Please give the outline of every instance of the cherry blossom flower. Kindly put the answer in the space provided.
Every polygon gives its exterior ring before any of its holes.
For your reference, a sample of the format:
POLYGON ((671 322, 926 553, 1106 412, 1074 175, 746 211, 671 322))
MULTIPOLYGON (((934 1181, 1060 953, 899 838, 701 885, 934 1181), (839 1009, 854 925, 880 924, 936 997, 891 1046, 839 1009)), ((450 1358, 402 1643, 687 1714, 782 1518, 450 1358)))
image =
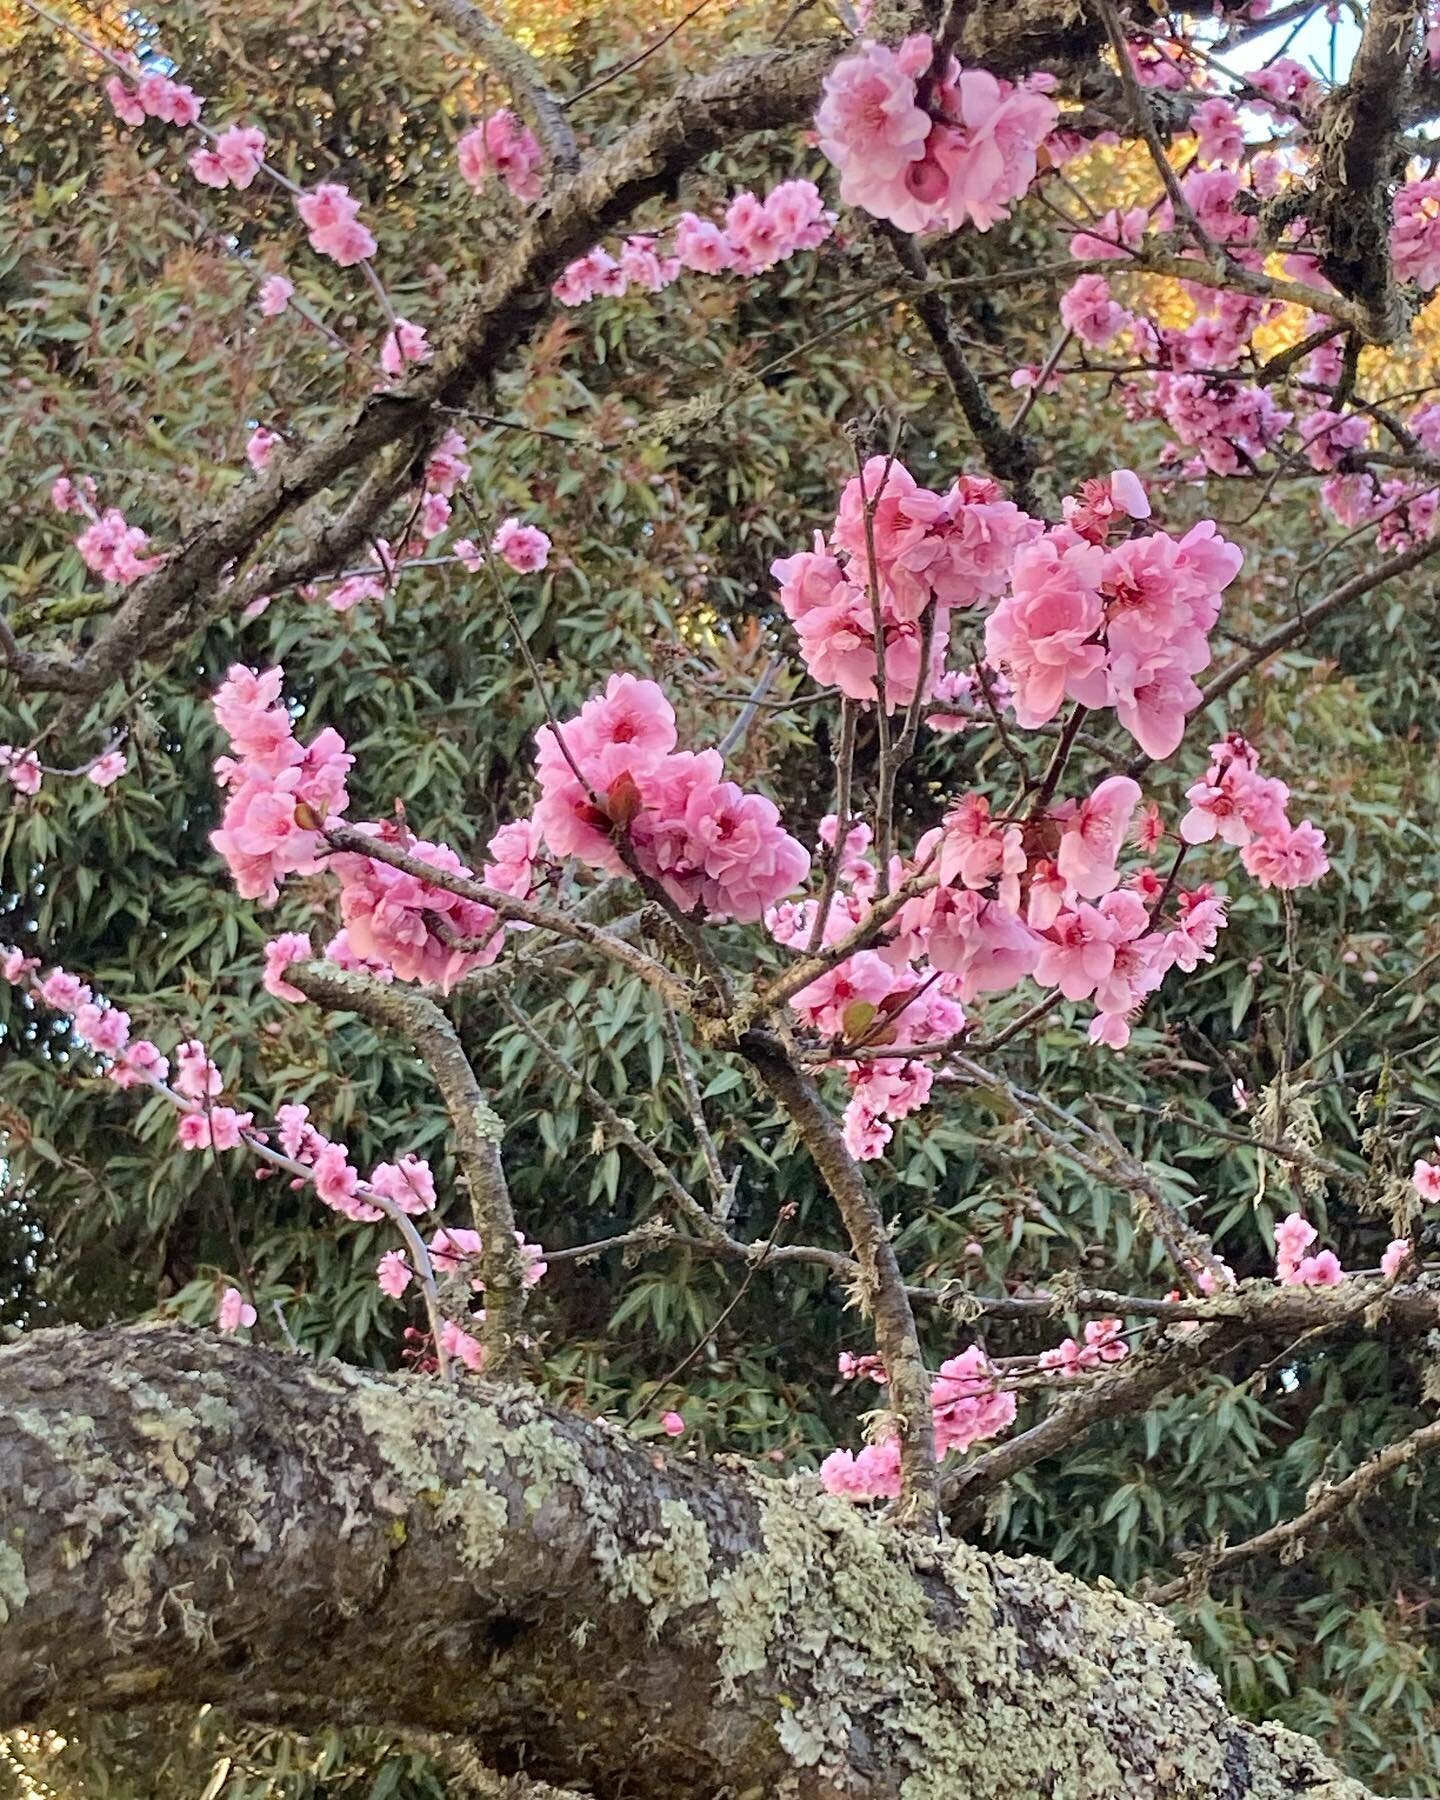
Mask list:
POLYGON ((217 1316, 217 1327, 221 1332, 229 1334, 243 1328, 254 1327, 257 1319, 256 1309, 247 1301, 239 1290, 232 1286, 224 1290, 218 1303, 217 1316))

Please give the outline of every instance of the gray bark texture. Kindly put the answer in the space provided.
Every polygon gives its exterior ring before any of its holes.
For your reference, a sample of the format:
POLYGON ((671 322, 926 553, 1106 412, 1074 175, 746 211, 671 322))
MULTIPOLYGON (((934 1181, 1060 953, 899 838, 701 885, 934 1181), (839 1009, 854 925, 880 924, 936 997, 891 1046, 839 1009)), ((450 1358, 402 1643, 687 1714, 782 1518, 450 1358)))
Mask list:
POLYGON ((887 1527, 803 1480, 766 1479, 641 1445, 610 1425, 551 1410, 531 1394, 472 1381, 458 1387, 297 1358, 172 1325, 37 1333, 0 1352, 0 1727, 161 1702, 213 1702, 243 1713, 385 1723, 463 1735, 488 1763, 611 1796, 918 1800, 1120 1800, 1367 1800, 1307 1739, 1237 1720, 1163 1615, 1108 1588, 1092 1589, 1034 1558, 1013 1559, 887 1527))

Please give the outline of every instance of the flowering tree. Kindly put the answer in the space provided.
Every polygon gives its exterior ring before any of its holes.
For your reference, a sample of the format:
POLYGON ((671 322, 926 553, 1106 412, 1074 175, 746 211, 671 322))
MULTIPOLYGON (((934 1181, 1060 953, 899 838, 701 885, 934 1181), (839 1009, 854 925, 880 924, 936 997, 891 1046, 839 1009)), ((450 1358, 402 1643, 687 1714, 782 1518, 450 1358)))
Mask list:
MULTIPOLYGON (((166 506, 118 494, 186 357, 94 347, 103 305, 75 332, 45 230, 65 169, 36 177, 16 239, 26 299, 14 380, 45 549, 15 559, 0 644, 7 679, 8 1047, 153 1146, 178 1183, 216 1184, 222 1247, 156 1324, 112 1303, 89 1335, 26 1331, 0 1362, 7 1532, 0 1546, 4 1723, 162 1701, 221 1702, 242 1716, 393 1724, 467 1739, 485 1762, 604 1793, 1361 1795, 1305 1738, 1233 1715, 1160 1613, 1253 1561, 1294 1554, 1397 1485, 1440 1434, 1421 1412, 1250 1533, 1205 1520, 1134 1601, 980 1546, 1034 1470, 1080 1468, 1092 1432, 1218 1379, 1254 1393, 1318 1339, 1402 1355, 1440 1325, 1422 1229, 1440 1184, 1422 1120, 1389 1117, 1389 1071, 1367 1087, 1358 1154, 1330 1149, 1316 1099, 1350 1025, 1299 1034, 1293 978, 1254 1093, 1236 1077, 1228 1128, 1275 1219, 1264 1261, 1123 1130, 1175 1098, 1137 1057, 1224 957, 1230 917, 1273 899, 1259 955, 1298 965, 1298 900, 1330 879, 1333 798, 1229 712, 1241 684, 1434 556, 1440 411, 1425 385, 1392 394, 1384 356, 1440 281, 1440 184, 1421 172, 1436 99, 1424 7, 1372 0, 1326 81, 1278 45, 1263 4, 1169 17, 1112 3, 749 14, 703 35, 705 69, 681 80, 654 26, 634 58, 538 57, 466 0, 425 8, 454 144, 260 120, 236 60, 211 84, 157 25, 24 4, 25 41, 65 46, 113 172, 201 258, 184 324, 224 316, 204 457, 178 447, 166 506), (194 860, 187 906, 244 921, 259 956, 162 991, 128 929, 104 957, 71 957, 53 927, 56 889, 97 879, 57 823, 147 816, 157 754, 205 772, 176 825, 194 860), (904 1242, 920 1184, 887 1185, 901 1158, 983 1108, 1125 1208, 1127 1282, 1036 1259, 1023 1208, 918 1268, 904 1242), (809 1432, 790 1475, 701 1456, 691 1368, 754 1288, 796 1282, 845 1306, 841 1433, 809 1432), (904 316, 908 362, 877 397, 858 371, 749 583, 765 591, 747 644, 721 629, 727 580, 674 525, 723 508, 723 473, 686 469, 688 446, 738 407, 759 424, 847 332, 892 350, 904 316), (604 1262, 670 1262, 728 1293, 681 1362, 621 1393, 564 1360, 546 1289, 604 1262), (566 646, 609 550, 566 526, 567 495, 634 461, 653 500, 634 562, 686 574, 687 604, 577 658, 566 646), (520 1055, 555 1113, 580 1111, 637 1172, 608 1233, 555 1240, 508 1122, 520 1055), (1298 483, 1342 529, 1353 571, 1265 613, 1262 509, 1298 483), (363 1109, 270 1048, 303 1031, 342 1080, 357 1024, 424 1087, 373 1157, 363 1109), (612 392, 575 434, 559 395, 635 314, 655 325, 660 373, 644 420, 612 392), (365 1259, 366 1318, 386 1317, 402 1376, 314 1358, 349 1340, 306 1304, 336 1254, 365 1259), (469 616, 497 631, 507 700, 477 736, 448 716, 470 675, 459 635, 442 677, 416 671, 469 616), (474 213, 485 266, 418 266, 405 238, 429 185, 474 213), (520 766, 463 799, 394 762, 386 731, 428 758, 504 739, 520 766), (594 1056, 614 1040, 621 1001, 675 1117, 660 1138, 594 1056), (1061 409, 1100 377, 1116 420, 1110 448, 1077 469, 1061 409), (1046 305, 1019 353, 971 329, 986 294, 1034 291, 1046 305), (677 323, 720 291, 738 310, 734 350, 696 391, 709 337, 677 323), (820 269, 841 312, 790 342, 784 289, 820 269), (827 722, 806 799, 769 715, 827 722), (1077 1042, 1082 1091, 1135 1090, 1083 1110, 1045 1069, 1054 1036, 1077 1042), (348 658, 376 720, 357 734, 326 673, 348 658), (402 700, 385 696, 407 629, 419 632, 402 700), (260 1031, 224 1019, 238 978, 260 1031), (730 183, 727 158, 756 152, 764 175, 730 183), (273 1239, 272 1194, 302 1223, 273 1239)), ((6 1121, 14 1166, 69 1167, 61 1133, 20 1105, 6 1121)), ((128 1150, 111 1165, 116 1186, 149 1180, 128 1150)))

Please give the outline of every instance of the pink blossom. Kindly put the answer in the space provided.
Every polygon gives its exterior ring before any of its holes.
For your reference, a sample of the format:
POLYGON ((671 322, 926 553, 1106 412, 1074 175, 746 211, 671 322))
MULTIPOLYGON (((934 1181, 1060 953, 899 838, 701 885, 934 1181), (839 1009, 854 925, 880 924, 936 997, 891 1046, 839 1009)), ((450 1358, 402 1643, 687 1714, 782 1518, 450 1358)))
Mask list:
POLYGON ((301 1103, 287 1103, 280 1106, 275 1114, 281 1150, 292 1160, 312 1161, 322 1141, 309 1123, 309 1107, 301 1103))
POLYGON ((677 1438, 684 1434, 686 1429, 685 1422, 681 1414, 672 1410, 663 1414, 660 1422, 662 1430, 668 1437, 677 1438))
POLYGON ((1105 615, 1098 588, 1103 564, 1100 548, 1081 541, 1065 546, 1052 533, 1020 548, 1013 564, 1011 593, 1002 599, 986 624, 986 660, 1003 670, 1013 686, 1016 721, 1028 729, 1045 723, 1057 714, 1069 689, 1104 666, 1105 652, 1098 639, 1105 615))
POLYGON ((267 942, 264 948, 265 965, 263 983, 265 991, 277 998, 293 1003, 303 1002, 306 997, 302 991, 284 979, 285 971, 292 963, 307 959, 313 954, 308 933, 286 932, 267 942))
POLYGON ((1142 206, 1122 213, 1114 209, 1106 213, 1096 224, 1093 230, 1075 233, 1069 241, 1070 255, 1078 260, 1125 260, 1127 251, 1139 249, 1150 222, 1147 210, 1142 206))
POLYGON ((825 76, 816 122, 821 150, 839 170, 841 199, 910 231, 924 228, 930 221, 943 187, 943 176, 932 188, 927 179, 920 197, 911 190, 912 167, 921 162, 934 123, 916 101, 916 78, 927 70, 932 55, 929 37, 908 37, 897 52, 879 44, 865 43, 857 54, 841 59, 825 76))
POLYGON ((256 1309, 247 1301, 239 1290, 232 1286, 225 1289, 220 1298, 217 1311, 217 1327, 221 1332, 229 1334, 243 1328, 253 1327, 257 1319, 256 1309))
POLYGON ((841 1038, 846 1037, 845 1015, 852 1006, 877 1008, 896 985, 896 971, 874 951, 860 951, 804 987, 791 998, 790 1005, 800 1018, 823 1036, 841 1038))
POLYGON ((86 772, 89 780, 98 788, 107 789, 125 774, 127 767, 127 761, 123 752, 116 750, 101 755, 90 766, 86 772))
POLYGON ((20 983, 26 974, 37 965, 38 959, 26 957, 16 946, 2 946, 0 950, 0 978, 12 985, 20 983))
POLYGON ((1431 1162, 1424 1159, 1417 1159, 1412 1172, 1412 1185, 1418 1195, 1429 1202, 1440 1201, 1440 1162, 1431 1162))
POLYGON ((382 1291, 391 1299, 399 1299, 405 1292, 414 1278, 409 1264, 403 1252, 392 1250, 382 1255, 377 1265, 377 1281, 382 1291))
POLYGON ((264 427, 257 427, 252 433, 245 446, 245 455, 252 468, 257 472, 263 472, 269 465, 277 447, 283 447, 283 439, 280 434, 264 427))
POLYGON ((117 75, 111 75, 104 84, 104 90, 113 109, 122 122, 131 127, 137 127, 143 124, 147 115, 145 108, 141 105, 138 98, 117 75))
POLYGON ((109 1078, 118 1088, 130 1088, 143 1083, 156 1084, 164 1082, 168 1074, 168 1061, 150 1040, 140 1039, 129 1044, 108 1071, 109 1078))
POLYGON ((33 796, 40 791, 43 780, 43 773, 36 751, 0 743, 0 771, 17 791, 28 796, 33 796))
POLYGON ((1382 1274, 1388 1280, 1395 1280, 1410 1261, 1413 1255, 1411 1241, 1406 1238, 1398 1238, 1390 1241, 1382 1256, 1380 1265, 1382 1274))
POLYGON ((95 519, 76 539, 76 548, 88 567, 104 579, 122 585, 129 585, 160 566, 162 558, 144 556, 150 541, 144 530, 129 525, 118 509, 111 508, 95 519))
MULTIPOLYGON (((367 856, 348 852, 333 858, 330 867, 341 883, 340 905, 349 951, 365 962, 382 965, 397 979, 434 984, 446 993, 463 974, 494 961, 504 946, 504 931, 494 909, 367 856), (478 947, 459 950, 436 933, 435 919, 444 919, 454 936, 471 941, 478 947)), ((410 853, 441 873, 472 879, 470 869, 448 846, 416 840, 406 843, 410 853)), ((365 826, 367 834, 385 838, 389 828, 365 826)))
POLYGON ((343 268, 365 260, 376 254, 377 244, 372 234, 358 220, 359 204, 342 184, 324 183, 297 198, 296 208, 307 229, 311 246, 317 253, 332 258, 343 268))
POLYGON ((259 128, 235 125, 219 133, 211 147, 198 150, 191 156, 189 165, 196 178, 209 186, 221 188, 231 185, 242 190, 249 187, 262 166, 266 139, 259 128))
POLYGON ((102 1007, 92 1002, 78 1007, 73 1018, 75 1033, 95 1051, 108 1056, 117 1056, 124 1052, 129 1042, 130 1016, 124 1011, 110 1006, 102 1007))
POLYGON ((259 310, 264 317, 276 317, 286 310, 295 291, 293 283, 284 275, 276 273, 267 276, 261 283, 259 291, 259 310))
POLYGON ((1082 274, 1060 298, 1061 321, 1084 343, 1092 347, 1102 347, 1129 323, 1130 314, 1112 298, 1108 282, 1098 273, 1082 274))
POLYGON ((1246 869, 1262 886, 1290 890, 1313 885, 1327 872, 1330 866, 1325 851, 1326 835, 1307 819, 1294 826, 1286 824, 1258 838, 1242 850, 1242 860, 1246 869))
POLYGON ((216 1152, 238 1148, 243 1143, 243 1135, 253 1124, 253 1114, 222 1106, 211 1108, 206 1116, 209 1129, 210 1145, 216 1152))
POLYGON ((1116 860, 1123 845, 1141 793, 1138 784, 1127 776, 1115 776, 1104 780, 1065 822, 1057 855, 1058 872, 1086 899, 1096 899, 1117 886, 1116 860))
MULTIPOLYGON (((1063 996, 1073 1001, 1087 998, 1111 978, 1116 965, 1117 947, 1142 936, 1149 924, 1145 906, 1132 892, 1120 891, 1106 895, 1096 907, 1082 902, 1061 912, 1047 932, 1033 973, 1041 986, 1058 986, 1063 996)), ((1102 1004, 1102 1011, 1124 1010, 1102 1004)))
POLYGON ((72 1014, 93 1000, 91 987, 69 972, 57 966, 36 984, 36 993, 45 1004, 57 1011, 72 1014))
POLYGON ((146 113, 164 122, 182 126, 192 126, 197 123, 203 103, 188 86, 156 72, 141 75, 136 84, 136 99, 146 113))
POLYGON ((439 536, 447 529, 451 516, 451 502, 443 493, 429 492, 424 495, 421 508, 418 527, 420 534, 427 542, 439 536))
POLYGON ((999 1436, 1013 1424, 1018 1410, 1014 1393, 999 1390, 993 1366, 981 1348, 974 1346, 943 1362, 930 1389, 937 1455, 969 1449, 975 1443, 999 1436))
POLYGON ((1290 1214, 1275 1226, 1277 1280, 1284 1285, 1330 1285, 1331 1263, 1338 1271, 1338 1264, 1330 1253, 1321 1253, 1330 1260, 1322 1264, 1319 1258, 1307 1256, 1307 1252, 1319 1234, 1299 1212, 1290 1214), (1317 1275, 1321 1278, 1312 1282, 1311 1275, 1317 1275))
POLYGON ((472 1373, 482 1372, 485 1358, 483 1346, 477 1338, 466 1332, 452 1320, 446 1319, 441 1325, 441 1345, 450 1358, 459 1362, 472 1373))
POLYGON ((1412 281, 1426 291, 1440 283, 1440 180, 1429 179, 1403 183, 1394 197, 1391 249, 1397 276, 1404 281, 1412 281))
POLYGON ((866 1445, 857 1455, 844 1449, 835 1451, 823 1460, 819 1473, 822 1485, 827 1493, 856 1500, 898 1497, 900 1490, 900 1468, 898 1439, 890 1437, 877 1444, 866 1445))
POLYGON ((893 1136, 893 1127, 860 1100, 852 1100, 846 1109, 842 1125, 842 1136, 850 1155, 857 1161, 875 1160, 880 1157, 893 1136))
POLYGON ((313 1180, 317 1196, 327 1206, 356 1221, 373 1221, 383 1216, 381 1209, 368 1204, 359 1196, 359 1173, 350 1163, 345 1145, 327 1141, 318 1150, 313 1161, 313 1180))
POLYGON ((211 1142, 210 1119, 204 1111, 194 1110, 181 1115, 177 1124, 177 1141, 181 1148, 193 1151, 209 1150, 211 1142))
POLYGON ((516 517, 509 517, 502 522, 491 540, 490 549, 501 557, 515 572, 527 574, 539 572, 547 566, 552 543, 548 535, 537 527, 524 525, 516 517))
POLYGON ((1238 161, 1244 151, 1244 140, 1238 115, 1228 101, 1217 96, 1204 101, 1192 111, 1189 123, 1198 140, 1198 153, 1201 160, 1208 163, 1232 163, 1238 161))
POLYGON ((1370 435, 1370 422, 1364 415, 1356 413, 1342 415, 1324 408, 1317 408, 1305 421, 1302 428, 1306 457, 1312 467, 1321 473, 1338 468, 1346 453, 1366 445, 1370 435))
POLYGON ((702 219, 687 211, 677 220, 674 230, 675 253, 683 267, 705 273, 718 273, 731 267, 735 261, 734 252, 724 230, 712 221, 702 219))
POLYGON ((540 199, 542 189, 539 171, 543 163, 543 153, 533 133, 510 109, 500 109, 464 135, 457 144, 456 152, 462 178, 477 191, 483 188, 491 174, 498 174, 519 201, 528 204, 540 199))
POLYGON ((419 1216, 433 1209, 436 1203, 436 1190, 432 1171, 425 1160, 407 1153, 396 1163, 379 1163, 369 1177, 368 1186, 371 1191, 389 1200, 404 1213, 419 1216))
POLYGON ((1343 1270, 1334 1252, 1326 1250, 1314 1256, 1304 1257, 1286 1283, 1318 1287, 1328 1287, 1340 1285, 1345 1278, 1343 1270))
POLYGON ((380 360, 383 372, 393 379, 399 377, 407 364, 421 364, 431 361, 434 351, 428 343, 426 329, 402 317, 397 317, 382 346, 380 360))
POLYGON ((200 1040, 192 1039, 178 1044, 175 1053, 175 1075, 172 1083, 177 1093, 193 1101, 203 1101, 219 1095, 222 1090, 223 1082, 219 1070, 209 1058, 205 1045, 200 1040))

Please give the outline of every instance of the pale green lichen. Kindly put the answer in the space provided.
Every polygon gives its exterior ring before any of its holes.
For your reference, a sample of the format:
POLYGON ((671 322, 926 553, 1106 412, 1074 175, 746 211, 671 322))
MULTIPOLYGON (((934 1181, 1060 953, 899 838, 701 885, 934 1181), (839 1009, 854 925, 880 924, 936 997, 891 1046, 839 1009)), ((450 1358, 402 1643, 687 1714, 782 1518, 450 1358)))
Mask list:
MULTIPOLYGON (((721 1691, 733 1696, 763 1680, 776 1694, 772 1728, 797 1768, 815 1768, 841 1792, 862 1790, 866 1765, 904 1800, 1006 1800, 1039 1792, 1058 1800, 1117 1800, 1163 1793, 1175 1800, 1209 1800, 1232 1791, 1227 1756, 1234 1739, 1215 1679, 1194 1665, 1167 1618, 1112 1591, 1088 1588, 1039 1560, 992 1557, 966 1545, 907 1540, 848 1505, 786 1486, 762 1499, 763 1546, 713 1582, 712 1594, 719 1613, 721 1691)), ((1340 1775, 1305 1740, 1246 1731, 1246 1753, 1256 1759, 1248 1795, 1357 1800, 1365 1791, 1340 1775), (1315 1783, 1295 1774, 1299 1755, 1316 1767, 1315 1783)))
POLYGON ((659 1542, 652 1548, 629 1554, 621 1560, 613 1585, 615 1592, 632 1594, 647 1609, 650 1635, 656 1636, 672 1616, 706 1603, 710 1596, 711 1551, 706 1528, 684 1502, 666 1498, 660 1502, 659 1542))
POLYGON ((29 1597, 29 1588, 22 1554, 13 1544, 0 1544, 0 1624, 5 1624, 24 1607, 29 1597))

